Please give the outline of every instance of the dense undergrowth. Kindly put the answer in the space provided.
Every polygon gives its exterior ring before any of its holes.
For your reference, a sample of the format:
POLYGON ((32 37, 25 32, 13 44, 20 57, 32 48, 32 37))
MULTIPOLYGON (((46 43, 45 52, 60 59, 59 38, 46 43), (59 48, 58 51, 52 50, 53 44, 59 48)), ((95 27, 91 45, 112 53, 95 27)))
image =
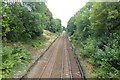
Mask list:
POLYGON ((14 74, 17 70, 15 70, 21 67, 26 66, 31 60, 31 56, 30 52, 27 51, 24 47, 20 46, 16 46, 12 47, 8 46, 3 46, 3 50, 2 61, 2 76, 3 78, 8 77, 9 77, 14 74))
POLYGON ((68 33, 71 37, 71 39, 79 51, 79 55, 84 59, 88 59, 90 61, 88 62, 92 64, 93 68, 94 66, 92 74, 96 74, 92 77, 102 78, 100 79, 109 78, 120 78, 120 6, 120 2, 115 2, 111 3, 107 2, 102 3, 98 2, 100 3, 88 3, 82 8, 69 20, 67 29, 68 33))

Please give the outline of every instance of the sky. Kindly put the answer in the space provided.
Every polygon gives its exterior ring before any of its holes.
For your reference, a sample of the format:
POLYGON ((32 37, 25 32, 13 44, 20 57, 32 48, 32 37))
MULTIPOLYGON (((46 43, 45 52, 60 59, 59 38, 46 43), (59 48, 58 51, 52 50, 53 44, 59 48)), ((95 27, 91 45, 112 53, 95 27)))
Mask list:
POLYGON ((72 16, 78 11, 79 11, 79 9, 83 7, 88 0, 45 0, 48 2, 46 4, 49 9, 52 13, 53 14, 53 18, 57 19, 55 18, 57 18, 61 19, 62 23, 62 27, 63 26, 67 27, 67 23, 72 16))

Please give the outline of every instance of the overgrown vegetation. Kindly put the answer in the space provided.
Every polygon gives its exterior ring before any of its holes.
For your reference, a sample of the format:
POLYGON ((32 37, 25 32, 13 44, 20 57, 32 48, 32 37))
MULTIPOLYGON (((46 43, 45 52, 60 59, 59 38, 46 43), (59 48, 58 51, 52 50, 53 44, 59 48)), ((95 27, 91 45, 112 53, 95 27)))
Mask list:
POLYGON ((2 24, 2 38, 5 42, 7 39, 12 41, 16 41, 20 40, 25 41, 28 39, 32 39, 38 37, 36 36, 40 36, 43 32, 43 28, 44 29, 48 30, 52 32, 57 32, 61 30, 61 21, 58 19, 53 19, 52 14, 47 7, 44 2, 40 3, 32 2, 33 3, 28 2, 22 3, 22 4, 17 2, 13 3, 11 3, 3 2, 2 5, 2 16, 3 14, 2 19, 3 19, 2 24))
POLYGON ((3 79, 5 77, 10 77, 10 75, 14 74, 17 68, 19 68, 26 65, 26 63, 27 65, 29 61, 30 63, 31 57, 30 53, 20 46, 18 46, 20 47, 16 46, 14 48, 7 46, 3 46, 2 62, 2 75, 3 79))
POLYGON ((63 31, 62 30, 61 24, 61 20, 59 19, 53 19, 52 18, 51 23, 50 31, 54 33, 59 32, 63 31))
POLYGON ((105 2, 99 2, 95 3, 88 3, 81 9, 69 20, 67 28, 68 33, 71 37, 72 41, 79 47, 80 56, 85 59, 89 59, 89 61, 93 66, 95 70, 94 69, 94 74, 96 74, 97 75, 93 77, 104 78, 120 78, 120 6, 120 2, 111 2, 113 3, 105 2))
POLYGON ((7 77, 11 77, 19 68, 24 66, 25 65, 29 62, 31 61, 31 53, 23 47, 17 44, 18 45, 14 46, 8 45, 12 43, 14 43, 13 44, 18 42, 29 45, 32 45, 32 47, 37 48, 41 48, 41 46, 44 46, 44 40, 42 34, 43 34, 43 30, 48 30, 54 33, 56 33, 61 32, 62 28, 61 27, 61 20, 57 19, 53 19, 52 14, 44 2, 21 2, 23 3, 17 2, 5 2, 7 1, 3 2, 2 3, 0 10, 1 12, 2 10, 2 39, 3 43, 2 56, 2 68, 0 68, 3 72, 2 71, 3 78, 7 77))

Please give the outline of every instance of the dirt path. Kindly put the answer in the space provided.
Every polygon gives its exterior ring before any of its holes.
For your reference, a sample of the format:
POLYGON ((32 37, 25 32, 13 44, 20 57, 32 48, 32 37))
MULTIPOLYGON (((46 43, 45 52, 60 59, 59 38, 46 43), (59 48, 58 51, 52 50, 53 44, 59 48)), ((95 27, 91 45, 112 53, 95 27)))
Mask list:
POLYGON ((38 60, 38 61, 31 69, 24 77, 25 78, 80 78, 81 76, 79 71, 78 66, 76 62, 76 60, 72 51, 72 49, 70 45, 69 41, 65 33, 63 32, 60 36, 53 44, 46 52, 41 59, 38 60))

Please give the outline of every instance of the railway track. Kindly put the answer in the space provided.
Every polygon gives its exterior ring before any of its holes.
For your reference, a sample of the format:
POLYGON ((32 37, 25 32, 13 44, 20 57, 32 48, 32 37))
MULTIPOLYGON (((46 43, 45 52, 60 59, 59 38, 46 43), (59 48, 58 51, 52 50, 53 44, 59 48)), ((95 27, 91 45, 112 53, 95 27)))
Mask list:
POLYGON ((27 78, 34 78, 41 79, 52 78, 67 79, 76 79, 74 78, 78 79, 85 80, 84 74, 81 72, 83 72, 78 59, 74 53, 73 54, 72 46, 71 46, 67 36, 65 33, 62 33, 56 40, 49 48, 44 54, 42 57, 37 60, 36 64, 34 64, 26 74, 27 75, 25 75, 19 80, 23 80, 27 78))

